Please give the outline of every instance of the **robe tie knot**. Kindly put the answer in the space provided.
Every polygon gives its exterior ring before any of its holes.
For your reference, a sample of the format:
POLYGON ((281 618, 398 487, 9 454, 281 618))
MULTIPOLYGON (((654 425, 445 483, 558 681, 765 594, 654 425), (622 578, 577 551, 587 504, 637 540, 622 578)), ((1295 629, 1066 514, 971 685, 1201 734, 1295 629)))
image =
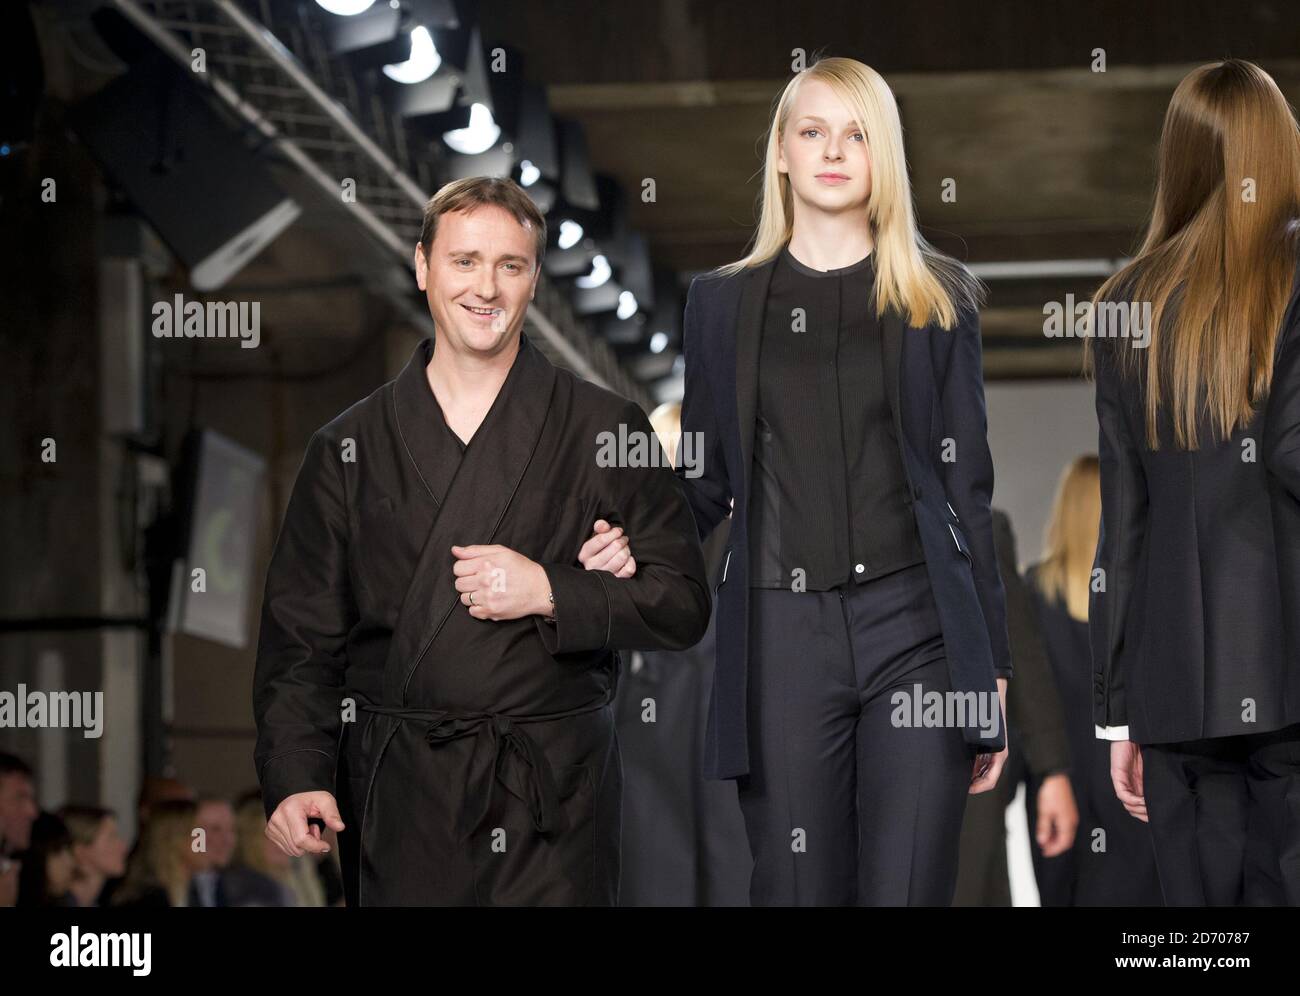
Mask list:
POLYGON ((498 785, 525 804, 537 833, 548 834, 566 829, 554 770, 544 750, 527 731, 526 726, 574 717, 608 706, 612 695, 606 695, 598 702, 562 712, 523 715, 488 712, 454 714, 446 710, 377 706, 357 698, 358 706, 365 711, 425 724, 424 741, 435 750, 456 739, 475 738, 465 778, 464 803, 457 819, 457 833, 462 844, 488 823, 492 813, 494 796, 498 785))

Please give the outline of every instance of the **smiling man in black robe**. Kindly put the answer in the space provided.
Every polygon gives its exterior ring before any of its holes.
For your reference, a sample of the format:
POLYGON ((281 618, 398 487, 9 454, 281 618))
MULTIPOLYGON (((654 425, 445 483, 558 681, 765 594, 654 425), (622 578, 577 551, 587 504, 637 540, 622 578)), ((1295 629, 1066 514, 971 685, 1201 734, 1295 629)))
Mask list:
POLYGON ((262 614, 254 692, 258 736, 255 758, 268 813, 268 836, 290 855, 329 850, 316 820, 337 831, 350 904, 614 904, 618 888, 621 774, 611 703, 619 649, 683 649, 699 641, 707 625, 711 600, 689 507, 671 470, 663 466, 610 466, 596 455, 602 433, 653 436, 649 421, 637 405, 554 367, 521 331, 546 244, 545 222, 525 193, 510 180, 472 178, 444 186, 429 202, 414 263, 436 327, 398 377, 318 430, 309 442, 271 561, 262 614), (602 518, 636 536, 635 575, 608 536, 582 541, 602 518), (597 548, 610 570, 584 570, 587 550, 597 548))

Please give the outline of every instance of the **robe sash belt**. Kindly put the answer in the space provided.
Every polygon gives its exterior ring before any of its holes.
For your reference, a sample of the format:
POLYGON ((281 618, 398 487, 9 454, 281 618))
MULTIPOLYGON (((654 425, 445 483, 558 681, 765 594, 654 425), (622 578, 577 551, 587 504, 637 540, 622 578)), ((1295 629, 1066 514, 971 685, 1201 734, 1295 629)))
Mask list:
POLYGON ((473 736, 475 740, 465 786, 464 804, 456 824, 461 843, 469 839, 488 819, 497 782, 528 806, 536 831, 545 834, 565 829, 554 771, 544 751, 525 729, 528 725, 574 717, 604 708, 611 702, 612 692, 597 702, 562 712, 524 715, 486 712, 456 714, 446 710, 378 706, 356 695, 359 709, 403 721, 426 724, 424 738, 433 750, 451 741, 473 736))

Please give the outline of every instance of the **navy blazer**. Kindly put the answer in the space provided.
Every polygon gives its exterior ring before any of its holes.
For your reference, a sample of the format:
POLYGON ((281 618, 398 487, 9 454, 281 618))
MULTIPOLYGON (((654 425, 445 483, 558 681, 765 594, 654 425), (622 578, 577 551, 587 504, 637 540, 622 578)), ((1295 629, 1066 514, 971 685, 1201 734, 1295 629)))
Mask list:
MULTIPOLYGON (((1093 672, 1093 716, 1098 738, 1151 744, 1190 741, 1273 731, 1300 722, 1300 274, 1298 270, 1275 346, 1272 388, 1249 422, 1220 442, 1204 413, 1198 418, 1199 449, 1184 451, 1165 441, 1174 439, 1168 405, 1157 416, 1162 448, 1153 451, 1147 443, 1143 383, 1121 369, 1117 350, 1131 348, 1123 338, 1096 338, 1094 345, 1102 514, 1094 571, 1105 586, 1094 583, 1089 611, 1093 672)), ((1128 299, 1122 290, 1112 300, 1128 299)))
MULTIPOLYGON (((1004 593, 995 555, 990 506, 994 481, 987 441, 978 312, 967 313, 949 332, 935 325, 913 329, 891 308, 881 319, 886 386, 916 522, 943 631, 952 686, 974 704, 974 693, 996 695, 996 678, 1012 675, 1004 593)), ((733 778, 749 773, 746 700, 749 623, 748 511, 751 485, 760 339, 767 296, 776 258, 731 275, 711 273, 695 278, 689 290, 684 323, 685 386, 681 430, 697 441, 698 465, 677 467, 702 539, 731 513, 729 544, 717 589, 717 657, 706 734, 705 773, 708 778, 733 778)), ((978 753, 1002 750, 1006 737, 1001 722, 992 738, 980 733, 977 709, 971 708, 962 733, 978 753)))

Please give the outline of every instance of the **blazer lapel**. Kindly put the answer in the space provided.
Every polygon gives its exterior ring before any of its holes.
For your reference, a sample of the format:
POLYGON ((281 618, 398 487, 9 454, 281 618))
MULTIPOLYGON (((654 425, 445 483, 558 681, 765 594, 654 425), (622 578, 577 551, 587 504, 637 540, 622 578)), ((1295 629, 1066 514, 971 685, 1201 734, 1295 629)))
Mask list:
POLYGON ((737 417, 742 451, 742 472, 744 476, 744 501, 747 508, 751 487, 753 448, 756 417, 757 383, 761 339, 765 317, 765 307, 777 256, 745 272, 732 335, 735 348, 737 417))
MULTIPOLYGON (((519 352, 501 389, 458 464, 421 552, 396 623, 384 675, 385 704, 405 705, 405 690, 411 676, 459 600, 453 569, 452 545, 491 544, 528 467, 547 419, 556 376, 555 369, 522 332, 519 352)), ((418 440, 443 431, 443 425, 413 422, 412 415, 430 410, 421 403, 412 407, 409 396, 396 403, 400 434, 422 479, 444 472, 437 467, 420 466, 420 459, 432 452, 418 440)), ((439 420, 443 418, 421 369, 421 379, 439 420)))

